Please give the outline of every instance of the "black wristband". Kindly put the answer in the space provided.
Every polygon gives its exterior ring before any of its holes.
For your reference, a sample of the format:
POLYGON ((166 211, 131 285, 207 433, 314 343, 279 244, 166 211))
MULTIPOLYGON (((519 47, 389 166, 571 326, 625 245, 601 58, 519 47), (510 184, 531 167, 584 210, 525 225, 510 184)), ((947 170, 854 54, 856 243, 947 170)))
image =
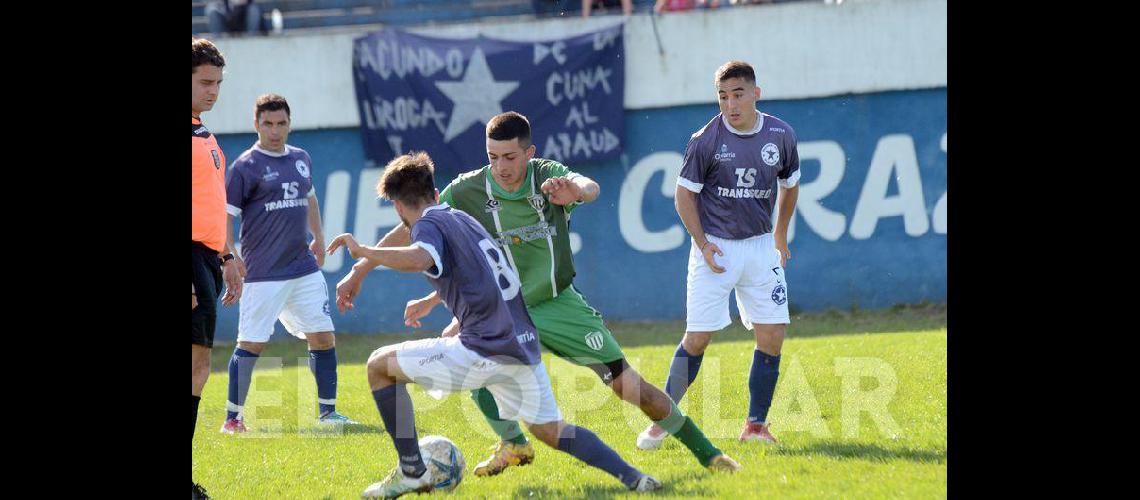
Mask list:
POLYGON ((233 253, 227 253, 221 257, 221 261, 223 264, 228 261, 231 260, 235 259, 235 257, 233 253))

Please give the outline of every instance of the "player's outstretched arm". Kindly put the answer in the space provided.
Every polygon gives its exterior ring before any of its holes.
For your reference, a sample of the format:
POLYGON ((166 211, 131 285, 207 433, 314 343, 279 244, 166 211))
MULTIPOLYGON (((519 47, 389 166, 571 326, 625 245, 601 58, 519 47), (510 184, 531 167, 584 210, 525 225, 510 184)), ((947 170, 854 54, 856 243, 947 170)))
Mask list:
POLYGON ((425 250, 419 247, 374 248, 360 245, 350 233, 344 233, 333 239, 327 250, 330 255, 341 246, 345 246, 354 259, 366 258, 374 265, 383 265, 396 271, 409 272, 422 272, 432 267, 435 263, 431 255, 425 250))
POLYGON ((594 201, 600 193, 600 186, 593 180, 584 176, 578 175, 570 179, 563 177, 555 177, 545 180, 540 189, 549 196, 551 203, 563 206, 577 202, 588 203, 594 201))

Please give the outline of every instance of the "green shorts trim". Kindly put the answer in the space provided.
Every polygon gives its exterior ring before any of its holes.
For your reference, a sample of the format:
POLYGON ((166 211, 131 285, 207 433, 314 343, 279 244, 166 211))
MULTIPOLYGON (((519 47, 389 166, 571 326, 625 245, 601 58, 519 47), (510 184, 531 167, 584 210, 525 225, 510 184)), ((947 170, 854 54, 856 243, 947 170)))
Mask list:
POLYGON ((557 356, 578 365, 586 365, 612 362, 624 358, 624 353, 610 331, 605 325, 601 314, 587 303, 582 295, 571 285, 566 288, 556 297, 527 308, 529 313, 538 331, 540 343, 557 356))

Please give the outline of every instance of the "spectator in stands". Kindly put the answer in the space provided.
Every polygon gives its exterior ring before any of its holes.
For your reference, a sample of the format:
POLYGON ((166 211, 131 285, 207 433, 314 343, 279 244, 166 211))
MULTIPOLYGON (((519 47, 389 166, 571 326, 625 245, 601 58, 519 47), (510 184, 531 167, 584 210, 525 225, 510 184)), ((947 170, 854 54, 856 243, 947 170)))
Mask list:
MULTIPOLYGON (((606 9, 618 6, 619 2, 618 0, 582 0, 582 7, 583 17, 589 17, 592 9, 596 4, 604 9, 606 9)), ((631 16, 633 9, 632 0, 620 0, 621 8, 624 16, 631 16)))
POLYGON ((254 0, 212 0, 206 6, 205 12, 207 17, 209 30, 214 33, 234 33, 257 34, 264 32, 261 8, 254 0))
POLYGON ((690 10, 694 8, 696 3, 695 0, 657 0, 654 9, 656 13, 669 12, 676 12, 690 10))
POLYGON ((670 12, 675 12, 691 10, 695 8, 716 8, 720 6, 720 0, 657 0, 654 9, 657 13, 670 12))

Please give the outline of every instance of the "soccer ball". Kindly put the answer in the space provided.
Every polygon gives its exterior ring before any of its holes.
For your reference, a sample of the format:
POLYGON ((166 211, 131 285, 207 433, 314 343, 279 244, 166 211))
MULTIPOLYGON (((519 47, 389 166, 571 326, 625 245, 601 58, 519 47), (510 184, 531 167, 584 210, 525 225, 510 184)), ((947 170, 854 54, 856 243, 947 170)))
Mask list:
POLYGON ((435 490, 442 491, 449 491, 455 489, 463 479, 465 471, 465 460, 459 448, 451 441, 445 437, 434 435, 422 438, 419 442, 422 458, 435 490))

